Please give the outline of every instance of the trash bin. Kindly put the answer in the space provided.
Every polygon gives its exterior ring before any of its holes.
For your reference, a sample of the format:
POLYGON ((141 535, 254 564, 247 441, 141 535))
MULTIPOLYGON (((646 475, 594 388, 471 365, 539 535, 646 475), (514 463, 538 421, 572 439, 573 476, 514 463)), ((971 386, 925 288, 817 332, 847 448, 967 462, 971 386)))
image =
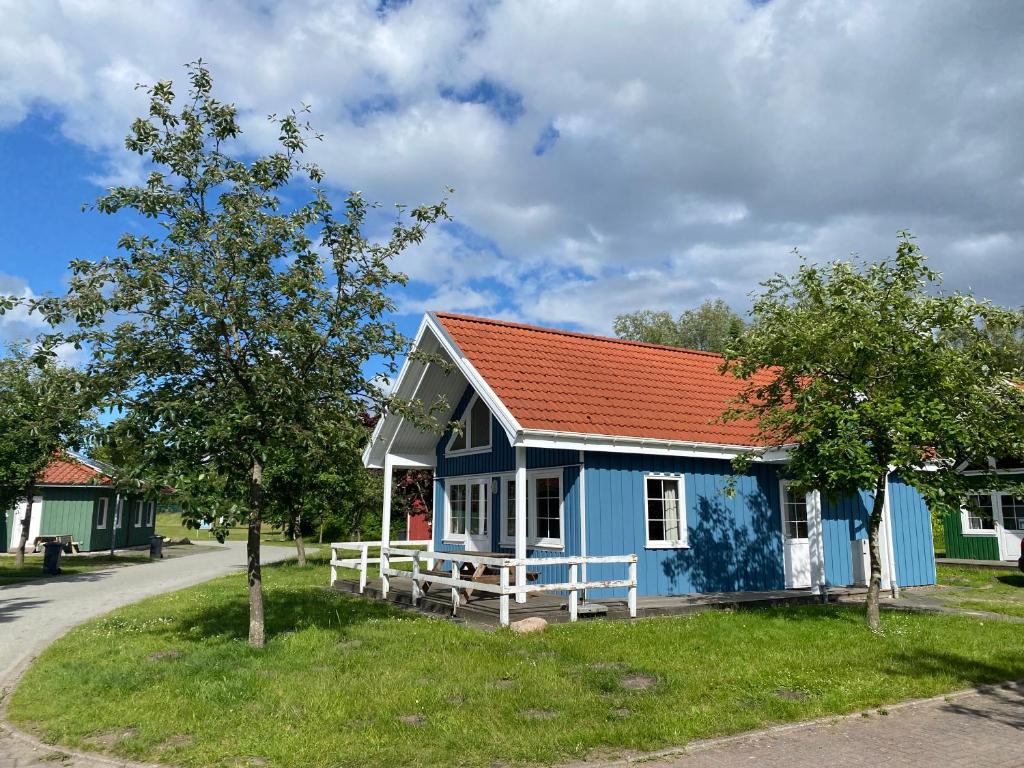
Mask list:
POLYGON ((63 543, 59 542, 45 542, 43 545, 44 549, 43 570, 44 574, 53 575, 57 575, 61 573, 59 565, 61 555, 64 547, 63 543))
POLYGON ((149 554, 151 558, 157 558, 155 557, 163 558, 163 552, 162 550, 164 538, 162 535, 155 535, 151 537, 149 554))

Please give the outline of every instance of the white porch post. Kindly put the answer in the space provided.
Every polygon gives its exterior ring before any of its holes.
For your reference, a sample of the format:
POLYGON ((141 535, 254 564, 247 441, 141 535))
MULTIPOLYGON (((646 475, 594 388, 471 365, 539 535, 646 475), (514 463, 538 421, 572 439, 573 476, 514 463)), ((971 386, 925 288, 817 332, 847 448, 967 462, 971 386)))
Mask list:
MULTIPOLYGON (((519 560, 525 560, 526 556, 527 520, 527 486, 526 463, 526 447, 517 445, 515 449, 516 467, 516 484, 515 535, 515 558, 519 560)), ((526 584, 526 566, 522 564, 516 567, 516 584, 519 588, 526 584)), ((526 593, 520 591, 516 593, 516 603, 525 603, 527 598, 526 593)))
POLYGON ((384 464, 382 520, 380 564, 380 573, 382 584, 382 596, 386 598, 389 588, 389 578, 386 572, 390 565, 387 549, 390 545, 390 529, 391 519, 393 460, 392 455, 385 455, 384 464))
POLYGON ((883 510, 883 525, 885 532, 885 538, 886 554, 888 561, 888 573, 892 597, 898 599, 900 596, 900 592, 897 578, 891 515, 890 500, 891 488, 889 482, 889 477, 887 473, 886 480, 885 496, 883 510))
POLYGON ((811 581, 811 592, 816 595, 822 594, 825 584, 825 562, 822 517, 821 496, 819 491, 812 491, 806 496, 807 508, 811 581))

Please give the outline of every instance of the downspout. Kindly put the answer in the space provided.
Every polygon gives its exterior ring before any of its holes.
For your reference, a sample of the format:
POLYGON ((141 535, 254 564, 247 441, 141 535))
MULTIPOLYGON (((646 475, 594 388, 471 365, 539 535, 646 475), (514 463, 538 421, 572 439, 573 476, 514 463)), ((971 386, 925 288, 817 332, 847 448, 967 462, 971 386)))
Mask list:
POLYGON ((889 474, 887 473, 884 505, 883 510, 883 517, 886 533, 886 542, 889 576, 892 597, 897 600, 900 596, 900 590, 897 582, 891 514, 890 501, 891 490, 889 480, 889 474))
MULTIPOLYGON (((585 451, 579 450, 579 457, 580 470, 579 493, 579 514, 580 556, 586 558, 588 553, 587 542, 586 515, 586 487, 585 478, 586 474, 585 457, 585 451)), ((586 562, 584 561, 581 567, 581 578, 584 583, 588 582, 588 567, 586 562)), ((587 592, 585 588, 582 592, 583 603, 587 601, 587 592)))

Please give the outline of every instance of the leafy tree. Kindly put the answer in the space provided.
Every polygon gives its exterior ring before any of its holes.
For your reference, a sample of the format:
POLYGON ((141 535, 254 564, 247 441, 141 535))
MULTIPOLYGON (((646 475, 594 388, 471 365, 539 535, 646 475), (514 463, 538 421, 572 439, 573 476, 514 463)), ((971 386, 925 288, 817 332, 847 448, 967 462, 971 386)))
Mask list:
POLYGON ((742 333, 745 323, 722 299, 704 301, 698 308, 684 311, 676 320, 668 311, 643 310, 619 315, 614 320, 614 331, 617 336, 624 339, 696 350, 723 353, 730 341, 742 333))
POLYGON ((285 450, 300 452, 314 422, 328 408, 354 419, 371 404, 427 421, 422 409, 388 399, 368 370, 368 361, 382 361, 389 374, 406 342, 387 317, 394 305, 388 291, 406 280, 390 266, 395 255, 423 238, 428 225, 446 217, 445 203, 398 211, 387 239, 374 242, 365 232, 370 205, 357 193, 349 194, 339 215, 325 190, 323 170, 302 158, 309 139, 320 139, 298 113, 269 117, 279 134, 276 152, 252 158, 242 153, 237 140, 241 132, 236 107, 214 98, 212 76, 201 61, 188 65, 189 95, 180 102, 170 80, 148 87, 149 113, 133 122, 125 147, 151 163, 145 183, 115 187, 96 201, 100 213, 134 212, 143 219, 119 240, 119 254, 97 261, 75 260, 67 296, 32 300, 30 310, 41 312, 55 327, 70 318, 78 325, 74 332, 55 332, 46 339, 44 352, 70 340, 90 351, 89 373, 104 383, 122 413, 125 431, 144 446, 145 465, 170 469, 162 482, 180 490, 190 506, 199 499, 246 521, 250 645, 262 647, 265 637, 259 540, 266 502, 266 466, 285 450))
POLYGON ((24 498, 26 504, 16 556, 16 567, 22 567, 31 524, 32 504, 37 479, 56 455, 65 449, 75 447, 85 434, 90 416, 89 397, 80 372, 51 360, 35 362, 25 346, 14 346, 0 360, 0 488, 0 515, 24 498))
MULTIPOLYGON (((1024 392, 1015 384, 1021 369, 1006 367, 1006 359, 991 335, 1015 322, 1014 314, 967 295, 940 293, 940 276, 927 267, 923 256, 909 234, 901 233, 895 258, 874 263, 835 262, 820 266, 804 261, 793 277, 778 275, 767 281, 753 308, 754 323, 729 349, 724 367, 748 383, 727 418, 756 420, 761 444, 771 447, 792 446, 786 471, 799 488, 838 497, 865 489, 875 495, 868 525, 871 573, 866 605, 867 624, 877 632, 880 626, 878 600, 881 576, 878 535, 890 472, 918 488, 932 505, 958 505, 969 483, 956 469, 961 462, 999 453, 1023 455, 1024 392)), ((735 463, 742 471, 754 457, 748 455, 735 463)))

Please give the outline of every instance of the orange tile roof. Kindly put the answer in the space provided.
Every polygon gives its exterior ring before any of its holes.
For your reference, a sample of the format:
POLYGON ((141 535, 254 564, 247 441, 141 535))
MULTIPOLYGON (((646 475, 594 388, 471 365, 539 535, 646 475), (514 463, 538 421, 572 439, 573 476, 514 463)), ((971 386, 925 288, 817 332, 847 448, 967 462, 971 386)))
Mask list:
POLYGON ((524 429, 646 438, 725 445, 754 445, 755 426, 749 421, 721 423, 717 420, 741 389, 744 383, 718 371, 723 359, 721 355, 447 313, 435 313, 437 319, 524 429))
POLYGON ((68 454, 64 454, 55 457, 46 468, 38 482, 43 485, 78 485, 109 484, 111 480, 108 476, 68 454))

